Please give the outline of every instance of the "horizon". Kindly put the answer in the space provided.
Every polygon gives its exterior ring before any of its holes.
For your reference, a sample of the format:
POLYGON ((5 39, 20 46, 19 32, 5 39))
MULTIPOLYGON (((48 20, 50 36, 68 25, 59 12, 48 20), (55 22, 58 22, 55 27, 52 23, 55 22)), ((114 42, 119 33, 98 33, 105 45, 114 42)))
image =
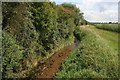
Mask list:
POLYGON ((72 1, 66 0, 49 0, 53 2, 54 2, 58 5, 65 3, 69 3, 77 5, 75 6, 80 9, 80 11, 84 13, 84 17, 86 21, 87 20, 89 22, 118 22, 118 4, 120 1, 118 0, 105 0, 107 1, 101 0, 96 0, 98 1, 94 0, 90 1, 92 0, 70 0, 72 1))

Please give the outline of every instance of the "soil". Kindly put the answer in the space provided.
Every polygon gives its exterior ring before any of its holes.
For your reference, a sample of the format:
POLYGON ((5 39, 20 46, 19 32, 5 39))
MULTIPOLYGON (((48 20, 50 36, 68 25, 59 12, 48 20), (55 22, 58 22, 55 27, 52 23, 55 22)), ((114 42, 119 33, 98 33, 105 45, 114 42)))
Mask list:
POLYGON ((48 79, 54 78, 55 74, 59 71, 60 68, 62 63, 66 61, 65 60, 74 50, 77 46, 79 42, 78 40, 76 43, 72 43, 71 45, 66 46, 62 49, 53 55, 47 60, 45 61, 39 62, 37 66, 33 68, 30 72, 30 75, 26 78, 39 78, 37 79, 41 78, 45 78, 48 79))

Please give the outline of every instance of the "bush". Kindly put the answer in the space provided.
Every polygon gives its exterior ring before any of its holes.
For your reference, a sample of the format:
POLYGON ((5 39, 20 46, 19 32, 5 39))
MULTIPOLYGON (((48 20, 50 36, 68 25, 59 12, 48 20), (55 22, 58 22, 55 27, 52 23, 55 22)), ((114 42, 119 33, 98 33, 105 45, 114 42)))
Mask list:
POLYGON ((2 43, 3 47, 2 45, 2 74, 4 78, 9 78, 16 77, 14 76, 18 73, 20 73, 18 72, 22 70, 22 66, 21 62, 23 57, 22 51, 19 46, 20 45, 16 45, 16 42, 14 38, 11 37, 13 36, 8 33, 4 31, 3 30, 3 34, 2 37, 3 35, 2 43))
POLYGON ((83 32, 78 29, 80 28, 76 28, 73 33, 74 33, 74 35, 77 39, 81 41, 83 39, 81 38, 85 38, 84 37, 86 34, 87 33, 83 33, 83 32))

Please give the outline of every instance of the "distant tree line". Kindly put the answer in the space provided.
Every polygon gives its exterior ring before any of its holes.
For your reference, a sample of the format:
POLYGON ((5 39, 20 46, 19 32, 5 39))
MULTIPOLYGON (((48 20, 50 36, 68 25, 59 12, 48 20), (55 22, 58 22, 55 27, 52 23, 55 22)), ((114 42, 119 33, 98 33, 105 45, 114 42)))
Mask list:
POLYGON ((118 24, 118 22, 88 22, 91 24, 118 24))

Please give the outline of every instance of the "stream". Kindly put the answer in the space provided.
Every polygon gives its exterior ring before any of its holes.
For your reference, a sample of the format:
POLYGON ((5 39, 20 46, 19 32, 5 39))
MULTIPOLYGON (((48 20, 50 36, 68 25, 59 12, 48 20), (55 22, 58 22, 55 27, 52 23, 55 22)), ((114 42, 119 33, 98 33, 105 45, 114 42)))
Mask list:
POLYGON ((42 63, 37 63, 39 64, 30 71, 30 75, 26 77, 29 78, 54 78, 55 74, 59 71, 60 68, 62 63, 64 63, 66 58, 75 50, 75 47, 76 49, 79 43, 78 39, 76 42, 71 44, 71 45, 66 46, 63 48, 59 50, 61 51, 59 51, 54 54, 48 59, 42 63))

